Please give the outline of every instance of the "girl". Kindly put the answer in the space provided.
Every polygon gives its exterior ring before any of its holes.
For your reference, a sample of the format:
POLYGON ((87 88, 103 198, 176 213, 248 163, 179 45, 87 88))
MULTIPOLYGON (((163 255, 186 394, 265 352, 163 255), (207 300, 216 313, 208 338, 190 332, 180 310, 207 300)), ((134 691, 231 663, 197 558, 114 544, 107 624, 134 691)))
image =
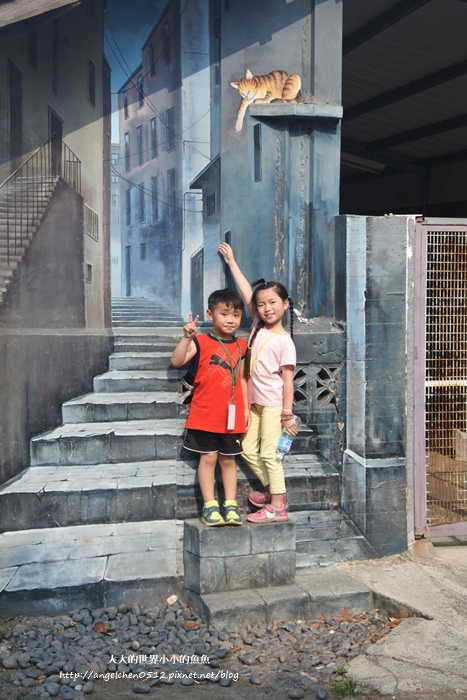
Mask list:
MULTIPOLYGON (((251 406, 251 423, 243 442, 243 458, 264 486, 265 491, 254 491, 249 494, 249 502, 261 509, 247 517, 250 522, 283 522, 288 520, 286 492, 282 461, 277 456, 277 443, 285 426, 291 435, 297 435, 298 428, 293 417, 292 407, 294 390, 293 373, 296 363, 296 353, 292 338, 283 328, 282 322, 285 311, 293 304, 282 283, 259 281, 254 292, 236 262, 231 248, 226 242, 219 245, 219 251, 228 265, 253 319, 253 325, 249 343, 250 355, 246 360, 250 369, 249 398, 251 406)), ((292 331, 292 308, 290 326, 292 331)))

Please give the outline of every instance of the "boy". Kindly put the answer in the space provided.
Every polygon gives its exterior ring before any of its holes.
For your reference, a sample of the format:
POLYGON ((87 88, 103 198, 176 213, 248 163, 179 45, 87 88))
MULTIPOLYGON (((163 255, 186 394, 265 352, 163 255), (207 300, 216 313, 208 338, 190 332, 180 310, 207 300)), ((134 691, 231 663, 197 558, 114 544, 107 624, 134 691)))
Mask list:
POLYGON ((201 520, 206 526, 237 525, 242 524, 236 501, 237 473, 235 455, 242 453, 241 439, 251 423, 247 393, 247 385, 243 369, 244 358, 247 347, 246 342, 232 335, 240 325, 244 304, 240 295, 230 289, 216 290, 209 296, 207 314, 213 325, 213 331, 196 337, 199 315, 193 320, 191 311, 188 323, 183 327, 184 335, 172 354, 171 362, 174 367, 180 367, 195 357, 195 372, 194 391, 186 425, 185 448, 200 454, 198 477, 204 504, 201 520), (214 474, 217 460, 220 464, 225 497, 224 518, 220 513, 218 501, 214 499, 214 474))

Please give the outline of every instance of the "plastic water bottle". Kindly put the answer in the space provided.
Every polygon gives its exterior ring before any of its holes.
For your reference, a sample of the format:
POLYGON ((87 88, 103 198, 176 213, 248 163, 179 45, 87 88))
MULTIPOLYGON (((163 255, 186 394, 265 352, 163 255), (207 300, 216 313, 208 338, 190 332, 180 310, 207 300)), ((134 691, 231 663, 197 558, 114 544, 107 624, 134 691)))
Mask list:
MULTIPOLYGON (((288 431, 284 426, 281 437, 279 439, 277 447, 277 457, 282 460, 285 455, 289 453, 293 442, 294 437, 288 431)), ((298 427, 300 426, 301 422, 300 416, 294 415, 294 419, 298 427)))

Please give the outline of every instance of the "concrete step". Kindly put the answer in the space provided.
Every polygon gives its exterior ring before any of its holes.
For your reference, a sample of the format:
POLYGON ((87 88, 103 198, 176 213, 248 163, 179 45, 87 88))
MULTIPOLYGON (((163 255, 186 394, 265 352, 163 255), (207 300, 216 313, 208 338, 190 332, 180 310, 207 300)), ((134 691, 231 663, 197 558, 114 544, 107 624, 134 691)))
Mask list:
POLYGON ((112 315, 114 318, 125 317, 129 318, 136 317, 156 316, 161 318, 180 319, 180 315, 172 313, 161 307, 148 306, 148 307, 141 306, 137 308, 122 308, 118 309, 112 308, 112 315))
MULTIPOLYGON (((134 522, 155 519, 176 518, 177 464, 175 460, 150 460, 143 462, 90 465, 48 466, 29 467, 19 477, 0 487, 0 532, 41 528, 63 527, 96 523, 134 522)), ((190 470, 194 476, 196 465, 193 463, 190 470)))
POLYGON ((112 392, 98 393, 94 392, 71 400, 63 404, 62 409, 63 423, 70 423, 157 419, 175 418, 179 415, 182 402, 181 396, 175 392, 112 392))
POLYGON ((161 352, 166 352, 170 355, 177 344, 177 340, 175 338, 172 340, 158 343, 157 345, 151 341, 135 340, 134 342, 130 340, 115 340, 114 345, 114 349, 116 353, 146 352, 154 352, 156 349, 161 352))
POLYGON ((78 423, 66 424, 33 438, 31 442, 31 466, 67 465, 74 464, 80 465, 106 463, 134 462, 143 460, 174 459, 181 445, 181 436, 184 421, 175 419, 143 420, 78 423))
POLYGON ((330 616, 341 615, 345 608, 349 614, 373 609, 375 605, 372 590, 357 578, 332 566, 325 569, 316 568, 308 571, 297 572, 295 583, 289 585, 253 588, 197 595, 193 593, 187 595, 193 603, 194 608, 208 624, 224 625, 232 623, 241 624, 255 622, 269 624, 275 620, 282 621, 297 619, 312 619, 321 615, 330 616))
POLYGON ((336 508, 331 510, 311 511, 302 510, 293 513, 296 529, 297 568, 308 568, 316 565, 327 566, 333 563, 367 559, 374 556, 372 549, 365 538, 346 514, 336 508))
POLYGON ((2 554, 2 567, 0 571, 0 618, 21 615, 55 615, 88 605, 95 608, 126 603, 150 606, 174 593, 180 594, 183 573, 180 540, 183 536, 182 525, 173 519, 150 521, 42 529, 36 529, 0 534, 0 550, 2 554))
POLYGON ((166 370, 150 371, 139 370, 129 371, 111 370, 94 378, 93 383, 94 390, 97 392, 120 392, 129 391, 134 392, 181 391, 181 382, 187 371, 185 370, 170 368, 166 370))
POLYGON ((128 321, 120 320, 113 324, 114 328, 127 327, 181 327, 183 322, 178 320, 160 320, 156 318, 150 319, 152 320, 147 319, 141 320, 142 319, 137 319, 133 321, 128 321))
MULTIPOLYGON (((0 531, 66 526, 82 524, 132 521, 173 517, 178 519, 199 518, 202 506, 197 475, 198 457, 182 449, 176 460, 151 460, 115 463, 52 465, 32 466, 0 488, 0 531)), ((297 525, 297 542, 303 547, 306 518, 337 517, 335 511, 313 509, 334 508, 338 475, 329 465, 310 458, 300 474, 286 475, 291 518, 297 525), (297 499, 297 494, 307 490, 308 500, 306 504, 297 499)), ((238 503, 244 517, 255 509, 248 503, 248 493, 259 486, 253 479, 251 473, 239 458, 238 463, 238 503)), ((220 473, 217 473, 216 494, 220 502, 224 502, 220 473)), ((300 565, 305 566, 320 562, 311 560, 300 565)), ((351 533, 341 529, 340 533, 350 538, 351 533)), ((301 556, 302 550, 297 546, 297 556, 301 556)), ((318 533, 312 533, 317 541, 318 533)))
POLYGON ((171 352, 160 352, 151 351, 147 352, 121 352, 115 353, 109 357, 109 368, 117 370, 153 370, 166 369, 170 367, 170 362, 171 352))

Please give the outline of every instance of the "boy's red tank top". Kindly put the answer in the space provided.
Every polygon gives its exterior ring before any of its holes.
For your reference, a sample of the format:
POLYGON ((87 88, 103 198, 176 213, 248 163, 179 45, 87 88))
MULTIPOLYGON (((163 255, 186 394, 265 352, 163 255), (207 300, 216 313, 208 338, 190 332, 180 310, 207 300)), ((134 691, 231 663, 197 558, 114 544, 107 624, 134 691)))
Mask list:
POLYGON ((234 397, 236 409, 235 420, 235 426, 233 430, 227 430, 228 407, 232 394, 232 374, 230 368, 232 359, 235 370, 238 364, 245 355, 247 345, 243 339, 222 340, 230 354, 231 360, 222 344, 208 333, 194 337, 194 341, 197 348, 197 354, 195 355, 196 371, 193 396, 189 411, 186 428, 218 433, 244 433, 246 429, 244 411, 244 405, 241 386, 241 372, 239 372, 234 390, 234 397))

